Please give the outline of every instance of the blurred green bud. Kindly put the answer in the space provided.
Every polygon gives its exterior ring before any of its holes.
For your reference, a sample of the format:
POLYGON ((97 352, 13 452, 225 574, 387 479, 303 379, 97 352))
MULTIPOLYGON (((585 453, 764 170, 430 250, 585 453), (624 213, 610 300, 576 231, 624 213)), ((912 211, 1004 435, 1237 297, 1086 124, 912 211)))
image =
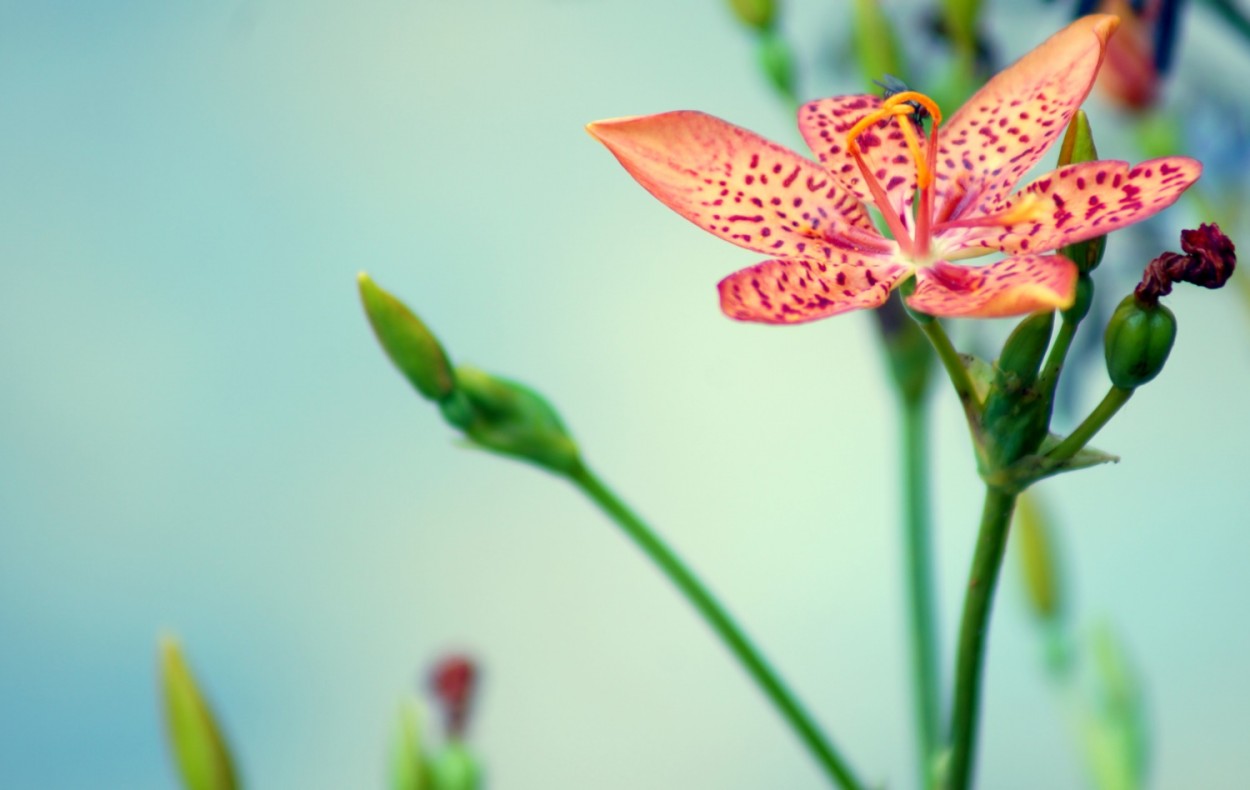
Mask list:
POLYGON ((238 785, 229 749, 207 701, 201 693, 185 660, 178 642, 170 635, 160 639, 158 663, 166 729, 183 786, 188 790, 234 790, 238 785))
POLYGON ((455 373, 458 390, 464 397, 471 416, 464 429, 469 439, 484 448, 506 455, 526 460, 561 474, 569 474, 579 468, 580 462, 578 450, 558 415, 542 396, 527 387, 467 366, 459 366, 455 373))
POLYGON ((445 747, 434 760, 432 767, 432 790, 476 790, 481 784, 481 772, 476 760, 462 743, 452 742, 445 747))
POLYGON ((869 89, 873 89, 874 81, 883 79, 888 75, 903 76, 905 71, 898 40, 891 21, 882 8, 880 0, 854 0, 853 43, 862 74, 869 89))
POLYGON ((943 17, 947 25, 952 38, 962 47, 969 49, 975 47, 976 35, 981 9, 981 0, 942 0, 943 17))
POLYGON ((455 384, 451 366, 446 354, 435 336, 403 303, 373 282, 365 272, 358 274, 359 291, 366 314, 380 345, 398 369, 425 398, 441 402, 452 394, 455 384))
POLYGON ((727 0, 731 11, 737 19, 745 25, 759 31, 766 31, 771 29, 775 23, 778 7, 776 0, 727 0))
MULTIPOLYGON (((1097 160, 1098 155, 1088 118, 1083 110, 1077 110, 1070 122, 1061 145, 1058 162, 1059 167, 1097 160)), ((1082 274, 1087 274, 1097 267, 1103 258, 1106 246, 1106 235, 1064 247, 1060 252, 1075 263, 1082 274)))
POLYGON ((1134 295, 1130 294, 1121 302, 1110 319, 1105 334, 1105 352, 1108 373, 1113 384, 1122 389, 1131 390, 1154 379, 1162 369, 1168 357, 1176 336, 1177 326, 1174 314, 1164 305, 1145 306, 1134 295))
POLYGON ((404 702, 400 708, 391 750, 390 783, 392 790, 431 790, 431 770, 422 753, 417 707, 413 702, 404 702))
POLYGON ((1051 622, 1061 617, 1063 608, 1061 576, 1053 543, 1052 529, 1034 496, 1026 492, 1018 498, 1015 514, 1015 527, 1018 550, 1027 598, 1031 608, 1038 618, 1045 622, 1051 622))
POLYGON ((758 59, 761 69, 775 90, 788 99, 796 100, 797 90, 796 68, 792 51, 784 39, 773 32, 762 34, 758 44, 758 59))
POLYGON ((1119 788, 1143 788, 1148 773, 1150 758, 1149 734, 1143 694, 1140 683, 1124 646, 1105 624, 1095 632, 1093 642, 1096 673, 1100 695, 1087 734, 1087 748, 1098 787, 1119 788))

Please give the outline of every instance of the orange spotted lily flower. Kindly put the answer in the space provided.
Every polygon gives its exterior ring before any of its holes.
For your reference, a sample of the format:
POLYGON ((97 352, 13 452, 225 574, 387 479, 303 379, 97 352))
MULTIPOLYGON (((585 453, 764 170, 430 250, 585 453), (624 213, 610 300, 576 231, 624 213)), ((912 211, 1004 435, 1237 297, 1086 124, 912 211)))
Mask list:
POLYGON ((1077 275, 1075 264, 1052 251, 1146 219, 1175 201, 1200 175, 1201 164, 1186 157, 1168 157, 1137 164, 1107 160, 1072 164, 1044 175, 1013 195, 1012 189, 1061 134, 1092 85, 1118 18, 1101 14, 1077 20, 991 80, 943 125, 939 108, 928 96, 908 90, 883 100, 873 95, 844 96, 810 102, 799 110, 799 130, 821 164, 712 116, 688 111, 596 121, 587 128, 648 191, 688 220, 735 244, 773 258, 724 278, 719 286, 722 310, 734 319, 767 323, 798 323, 883 304, 893 289, 915 277, 908 305, 921 312, 944 317, 1002 317, 1071 306, 1077 275), (965 267, 951 262, 998 251, 1009 257, 986 265, 965 267), (879 233, 868 215, 868 206, 878 209, 890 236, 879 233), (915 119, 915 102, 932 118, 928 135, 915 119))

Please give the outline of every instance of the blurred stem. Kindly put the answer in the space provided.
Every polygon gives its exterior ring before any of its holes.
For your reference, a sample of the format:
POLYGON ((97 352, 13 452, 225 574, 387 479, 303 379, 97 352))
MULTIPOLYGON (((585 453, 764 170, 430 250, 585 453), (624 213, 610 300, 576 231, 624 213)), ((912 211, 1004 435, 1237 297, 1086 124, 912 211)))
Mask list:
POLYGON ((1081 450, 1092 438, 1118 411, 1130 398, 1135 390, 1112 386, 1105 397, 1076 429, 1047 454, 1047 459, 1055 462, 1067 460, 1081 450))
POLYGON ((614 520, 669 579, 698 611, 739 661, 789 724, 835 784, 847 790, 864 790, 864 786, 856 777, 826 735, 735 621, 679 557, 618 497, 587 467, 580 465, 568 476, 572 482, 614 520))
POLYGON ((951 742, 950 761, 945 786, 946 790, 966 790, 970 786, 975 757, 980 701, 988 628, 993 598, 1001 568, 1016 494, 991 486, 987 486, 978 541, 970 573, 960 629, 950 736, 951 742))
POLYGON ((927 398, 922 394, 918 397, 900 399, 903 422, 903 478, 905 493, 905 553, 907 594, 911 640, 915 725, 921 772, 922 787, 932 787, 932 770, 939 746, 939 690, 931 551, 930 544, 928 438, 927 398))

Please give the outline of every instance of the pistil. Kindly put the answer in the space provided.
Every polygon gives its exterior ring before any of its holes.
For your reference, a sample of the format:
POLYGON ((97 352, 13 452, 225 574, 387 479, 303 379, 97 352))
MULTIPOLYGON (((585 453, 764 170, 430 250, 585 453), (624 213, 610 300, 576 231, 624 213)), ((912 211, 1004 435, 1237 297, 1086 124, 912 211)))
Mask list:
POLYGON ((879 109, 860 119, 847 133, 847 148, 856 161, 867 187, 891 232, 905 254, 914 260, 926 257, 929 253, 933 182, 937 150, 937 128, 941 121, 941 113, 936 103, 926 95, 913 91, 904 91, 892 95, 884 101, 879 109), (865 161, 857 139, 877 122, 892 117, 900 129, 916 167, 916 180, 920 195, 914 236, 907 231, 906 223, 891 204, 886 192, 865 161), (923 152, 912 119, 914 108, 912 102, 921 104, 932 118, 927 148, 923 152))

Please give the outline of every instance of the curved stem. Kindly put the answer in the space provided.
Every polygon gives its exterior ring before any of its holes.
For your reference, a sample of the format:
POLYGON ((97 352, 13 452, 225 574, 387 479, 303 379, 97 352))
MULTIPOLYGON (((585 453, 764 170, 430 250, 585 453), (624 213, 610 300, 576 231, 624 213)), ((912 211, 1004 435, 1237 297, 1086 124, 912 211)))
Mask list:
POLYGON ((570 480, 616 522, 669 579, 698 611, 731 651, 789 724, 835 784, 847 790, 863 790, 864 786, 856 777, 818 725, 730 615, 678 556, 621 500, 583 464, 569 475, 570 480))
POLYGON ((925 332, 944 367, 966 412, 970 418, 975 414, 978 402, 968 371, 945 331, 937 319, 916 321, 921 329, 925 332))
POLYGON ((945 788, 949 790, 966 790, 970 786, 975 757, 980 701, 988 627, 995 589, 1000 572, 1016 495, 998 488, 987 486, 980 531, 970 574, 960 629, 951 728, 951 755, 945 788))
POLYGON ((1076 332, 1079 322, 1064 318, 1061 322, 1053 345, 1046 359, 1044 367, 1040 377, 1043 391, 1053 397, 1054 392, 1076 332))
POLYGON ((1067 460, 1083 448, 1092 438, 1118 411, 1130 398, 1135 390, 1112 386, 1105 397, 1076 429, 1049 452, 1046 456, 1048 460, 1056 462, 1067 460))
POLYGON ((926 397, 902 400, 903 432, 903 475, 905 502, 904 538, 908 611, 911 642, 915 726, 921 770, 922 787, 932 787, 932 770, 939 747, 940 697, 930 540, 931 522, 929 515, 926 397))

